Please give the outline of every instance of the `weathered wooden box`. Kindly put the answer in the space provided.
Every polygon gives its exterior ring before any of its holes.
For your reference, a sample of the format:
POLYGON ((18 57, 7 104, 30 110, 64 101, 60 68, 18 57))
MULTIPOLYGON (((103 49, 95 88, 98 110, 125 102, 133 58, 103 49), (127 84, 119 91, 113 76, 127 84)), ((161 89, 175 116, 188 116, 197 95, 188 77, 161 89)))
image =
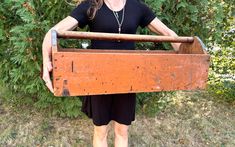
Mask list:
POLYGON ((121 93, 132 93, 147 92, 164 91, 187 90, 201 89, 205 88, 207 81, 210 56, 205 52, 203 43, 196 37, 183 37, 173 38, 161 36, 152 36, 116 34, 97 33, 71 32, 73 31, 59 32, 52 31, 52 35, 53 51, 52 55, 53 63, 53 83, 55 96, 71 96, 92 95, 121 93), (56 41, 60 37, 98 39, 107 39, 111 40, 110 38, 121 40, 154 41, 183 42, 180 48, 179 52, 171 51, 165 51, 127 50, 111 50, 77 49, 65 49, 59 48, 56 41))

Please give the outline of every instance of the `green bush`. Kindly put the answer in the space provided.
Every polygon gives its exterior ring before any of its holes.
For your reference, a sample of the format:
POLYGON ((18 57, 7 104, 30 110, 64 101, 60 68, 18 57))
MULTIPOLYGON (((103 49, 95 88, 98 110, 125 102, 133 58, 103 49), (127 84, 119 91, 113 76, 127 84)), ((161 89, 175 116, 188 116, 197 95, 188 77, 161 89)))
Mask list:
POLYGON ((235 102, 235 47, 235 39, 234 41, 235 35, 235 20, 234 18, 230 21, 234 23, 233 24, 232 26, 227 28, 227 30, 223 35, 224 44, 227 44, 223 46, 218 46, 216 50, 212 50, 210 51, 212 56, 209 78, 209 92, 217 97, 217 99, 231 103, 235 102))
POLYGON ((61 1, 53 0, 55 1, 21 0, 17 1, 13 0, 4 0, 0 7, 0 16, 1 20, 0 25, 0 31, 1 37, 0 46, 0 78, 6 88, 7 87, 11 92, 7 100, 18 104, 25 103, 30 97, 33 101, 34 105, 40 108, 50 108, 53 114, 58 114, 61 116, 77 117, 81 111, 78 111, 81 105, 81 103, 79 99, 75 97, 63 98, 54 97, 51 93, 49 93, 40 77, 40 68, 42 63, 41 46, 44 36, 49 29, 59 21, 68 15, 72 8, 65 1, 61 1))
POLYGON ((137 111, 139 114, 143 114, 151 117, 156 115, 156 113, 160 112, 162 110, 171 102, 172 102, 172 97, 176 96, 175 95, 175 92, 156 92, 154 93, 141 93, 137 95, 137 106, 136 104, 137 111))
MULTIPOLYGON (((20 104, 30 103, 39 108, 51 110, 52 113, 62 116, 77 117, 80 113, 81 101, 76 97, 54 97, 46 88, 44 83, 39 76, 40 74, 40 67, 42 63, 41 46, 45 33, 54 25, 69 14, 74 7, 70 5, 64 0, 52 0, 48 1, 44 0, 2 0, 0 8, 0 77, 1 83, 10 91, 11 95, 6 98, 9 102, 20 104)), ((193 0, 183 0, 179 1, 165 0, 145 0, 156 13, 159 18, 168 26, 180 35, 192 36, 196 35, 201 37, 204 42, 211 46, 218 44, 226 47, 221 36, 226 26, 231 25, 227 18, 230 18, 233 5, 231 1, 193 0)), ((138 107, 142 107, 145 111, 157 112, 158 108, 152 110, 151 107, 147 110, 151 103, 156 103, 156 99, 148 97, 158 97, 158 94, 151 93, 153 94, 142 94, 138 95, 138 107), (146 105, 149 106, 145 109, 146 105)), ((145 44, 137 44, 141 47, 149 48, 151 49, 159 46, 162 48, 169 48, 167 44, 150 47, 147 43, 145 44)), ((149 34, 148 29, 143 29, 138 32, 144 34, 149 34)), ((62 42, 62 45, 68 45, 68 43, 62 42)), ((218 72, 213 67, 212 71, 218 72)), ((217 67, 218 63, 213 65, 217 67)), ((217 79, 214 76, 212 80, 217 79)), ((231 66, 226 64, 225 66, 231 66)))

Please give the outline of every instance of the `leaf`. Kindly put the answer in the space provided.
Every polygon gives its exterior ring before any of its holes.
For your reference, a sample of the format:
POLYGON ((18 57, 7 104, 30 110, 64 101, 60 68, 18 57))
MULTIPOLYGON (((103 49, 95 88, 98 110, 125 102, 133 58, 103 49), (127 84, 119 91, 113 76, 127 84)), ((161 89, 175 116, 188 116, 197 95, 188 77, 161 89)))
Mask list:
POLYGON ((177 10, 181 8, 186 8, 188 6, 186 2, 181 1, 181 2, 178 3, 176 7, 177 10))

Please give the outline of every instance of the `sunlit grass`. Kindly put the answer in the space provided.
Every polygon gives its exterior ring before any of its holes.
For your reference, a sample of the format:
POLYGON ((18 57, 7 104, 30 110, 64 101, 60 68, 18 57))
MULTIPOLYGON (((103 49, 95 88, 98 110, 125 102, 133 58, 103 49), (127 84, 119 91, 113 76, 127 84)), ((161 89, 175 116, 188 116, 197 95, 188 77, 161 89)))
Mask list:
MULTIPOLYGON (((149 146, 157 147, 158 146, 235 146, 235 111, 234 106, 226 103, 220 103, 205 92, 200 91, 198 92, 177 92, 167 106, 154 116, 149 117, 139 113, 129 130, 129 142, 130 146, 138 147, 149 146)), ((92 146, 93 125, 91 120, 84 118, 71 119, 67 118, 50 117, 50 116, 39 112, 35 109, 30 108, 28 109, 24 108, 20 112, 19 109, 14 109, 3 103, 0 104, 0 146, 80 146, 92 146)), ((112 129, 109 133, 108 143, 113 146, 114 133, 112 129)), ((112 122, 110 126, 112 128, 112 122)))

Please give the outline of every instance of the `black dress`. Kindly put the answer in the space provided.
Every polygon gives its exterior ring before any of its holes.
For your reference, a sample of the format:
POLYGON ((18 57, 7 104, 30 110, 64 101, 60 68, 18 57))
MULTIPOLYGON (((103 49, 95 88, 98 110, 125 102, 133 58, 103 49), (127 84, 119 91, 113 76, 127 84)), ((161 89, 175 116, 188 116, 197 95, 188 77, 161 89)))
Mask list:
MULTIPOLYGON (((122 124, 129 125, 135 118, 135 114, 136 94, 126 93, 128 94, 115 94, 103 95, 83 96, 83 102, 82 111, 89 117, 93 119, 93 123, 98 126, 107 125, 112 119, 122 124)), ((99 32, 114 33, 118 33, 118 24, 112 10, 110 10, 104 2, 103 6, 97 11, 95 18, 91 20, 88 18, 87 11, 89 7, 90 3, 89 1, 84 1, 73 10, 70 15, 78 21, 80 29, 88 25, 91 32, 99 32)), ((136 34, 136 29, 140 26, 143 28, 149 24, 155 17, 155 14, 143 3, 137 0, 127 0, 124 8, 117 12, 120 23, 122 18, 124 10, 124 20, 121 29, 121 33, 130 34, 136 34)), ((135 50, 135 42, 119 41, 91 40, 91 41, 91 48, 96 49, 108 49, 131 50, 135 50)))

